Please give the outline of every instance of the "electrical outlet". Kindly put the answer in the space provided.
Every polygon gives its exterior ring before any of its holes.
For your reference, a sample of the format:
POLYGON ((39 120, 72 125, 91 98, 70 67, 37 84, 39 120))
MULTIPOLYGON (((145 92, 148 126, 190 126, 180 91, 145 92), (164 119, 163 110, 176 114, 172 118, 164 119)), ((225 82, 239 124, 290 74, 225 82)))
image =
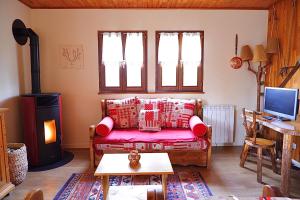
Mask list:
POLYGON ((297 147, 297 144, 295 143, 292 144, 292 148, 294 151, 297 147))

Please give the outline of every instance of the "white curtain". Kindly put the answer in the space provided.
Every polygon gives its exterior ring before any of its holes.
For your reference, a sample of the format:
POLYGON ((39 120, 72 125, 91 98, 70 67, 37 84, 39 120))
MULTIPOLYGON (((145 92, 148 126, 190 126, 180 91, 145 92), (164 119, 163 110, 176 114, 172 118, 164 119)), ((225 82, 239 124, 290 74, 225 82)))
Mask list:
POLYGON ((141 86, 141 68, 143 65, 143 34, 141 33, 127 33, 126 36, 125 58, 126 62, 127 70, 127 86, 129 87, 133 87, 131 86, 137 87, 141 86))
POLYGON ((119 74, 119 70, 121 62, 123 61, 122 50, 122 42, 121 33, 103 33, 103 38, 102 57, 102 61, 105 66, 105 85, 108 87, 116 87, 120 86, 119 74))
POLYGON ((183 85, 186 86, 197 86, 197 69, 201 62, 201 52, 202 54, 200 34, 199 32, 196 33, 183 33, 182 44, 182 54, 183 74, 183 85))
POLYGON ((178 54, 179 50, 178 37, 178 33, 161 33, 160 36, 158 54, 158 62, 162 67, 162 85, 165 86, 176 86, 176 68, 178 64, 178 54))

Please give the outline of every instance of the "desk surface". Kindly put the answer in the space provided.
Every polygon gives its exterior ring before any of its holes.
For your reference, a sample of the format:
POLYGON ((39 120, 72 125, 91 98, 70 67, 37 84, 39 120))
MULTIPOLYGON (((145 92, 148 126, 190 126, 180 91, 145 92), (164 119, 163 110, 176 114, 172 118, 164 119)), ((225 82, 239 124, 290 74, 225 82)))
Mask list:
MULTIPOLYGON (((296 136, 300 136, 300 117, 295 121, 279 121, 276 119, 268 120, 264 118, 263 119, 264 114, 260 115, 257 115, 257 122, 263 125, 283 134, 287 134, 296 136)), ((246 113, 247 119, 248 121, 252 121, 252 114, 250 113, 246 113)))

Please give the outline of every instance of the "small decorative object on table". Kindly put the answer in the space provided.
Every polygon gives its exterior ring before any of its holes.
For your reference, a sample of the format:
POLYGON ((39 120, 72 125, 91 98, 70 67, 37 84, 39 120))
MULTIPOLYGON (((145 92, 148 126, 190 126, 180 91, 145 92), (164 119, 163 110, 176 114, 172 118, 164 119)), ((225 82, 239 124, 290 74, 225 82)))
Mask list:
POLYGON ((141 156, 138 151, 139 150, 132 150, 128 156, 128 158, 130 162, 130 167, 134 168, 138 166, 140 158, 141 158, 141 156))

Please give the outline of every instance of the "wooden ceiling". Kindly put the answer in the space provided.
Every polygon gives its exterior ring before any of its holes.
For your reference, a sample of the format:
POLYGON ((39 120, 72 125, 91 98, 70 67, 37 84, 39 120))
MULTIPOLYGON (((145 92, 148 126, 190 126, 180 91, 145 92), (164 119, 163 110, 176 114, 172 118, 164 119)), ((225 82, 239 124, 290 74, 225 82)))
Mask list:
POLYGON ((53 9, 56 8, 60 9, 71 8, 88 8, 111 9, 126 9, 130 8, 137 9, 267 9, 273 4, 274 0, 19 0, 31 8, 53 9))

